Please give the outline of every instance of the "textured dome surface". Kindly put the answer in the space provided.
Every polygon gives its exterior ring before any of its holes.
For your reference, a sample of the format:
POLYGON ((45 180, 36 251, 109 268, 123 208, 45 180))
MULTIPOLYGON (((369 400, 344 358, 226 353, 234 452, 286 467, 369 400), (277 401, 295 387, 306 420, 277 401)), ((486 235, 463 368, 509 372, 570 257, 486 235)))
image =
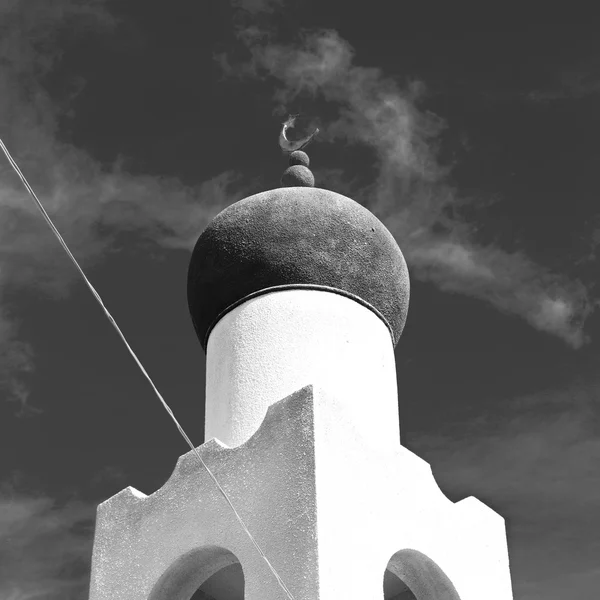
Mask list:
POLYGON ((259 193, 231 205, 218 214, 199 237, 193 252, 188 273, 188 303, 197 334, 205 351, 210 330, 222 316, 246 297, 278 286, 328 288, 355 298, 376 312, 390 328, 394 345, 398 342, 406 320, 410 287, 407 267, 401 251, 390 232, 372 213, 351 199, 329 190, 307 187, 285 187, 259 193))

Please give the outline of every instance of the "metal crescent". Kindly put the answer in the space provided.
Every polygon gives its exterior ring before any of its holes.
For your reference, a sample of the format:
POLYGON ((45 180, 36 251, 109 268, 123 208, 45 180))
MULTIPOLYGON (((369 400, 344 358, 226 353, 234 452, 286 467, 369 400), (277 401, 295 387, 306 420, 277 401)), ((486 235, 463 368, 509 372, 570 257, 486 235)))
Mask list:
POLYGON ((282 150, 286 152, 291 152, 300 150, 306 146, 319 131, 318 127, 308 136, 299 140, 295 141, 288 140, 286 133, 288 129, 294 127, 296 116, 290 116, 287 121, 283 123, 279 138, 279 144, 282 150))

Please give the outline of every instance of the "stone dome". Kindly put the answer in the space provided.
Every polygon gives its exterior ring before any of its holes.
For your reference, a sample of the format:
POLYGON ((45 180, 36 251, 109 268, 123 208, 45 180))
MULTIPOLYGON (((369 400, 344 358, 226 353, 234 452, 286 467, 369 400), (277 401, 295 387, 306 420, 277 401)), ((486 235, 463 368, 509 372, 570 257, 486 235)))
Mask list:
POLYGON ((196 332, 205 351, 211 330, 224 314, 251 297, 279 289, 298 288, 321 289, 346 295, 366 306, 378 315, 389 328, 394 346, 398 342, 406 320, 410 288, 408 270, 400 248, 387 228, 368 210, 353 200, 335 192, 319 188, 294 186, 275 189, 259 193, 232 204, 217 215, 200 236, 194 248, 188 271, 188 304, 196 332))

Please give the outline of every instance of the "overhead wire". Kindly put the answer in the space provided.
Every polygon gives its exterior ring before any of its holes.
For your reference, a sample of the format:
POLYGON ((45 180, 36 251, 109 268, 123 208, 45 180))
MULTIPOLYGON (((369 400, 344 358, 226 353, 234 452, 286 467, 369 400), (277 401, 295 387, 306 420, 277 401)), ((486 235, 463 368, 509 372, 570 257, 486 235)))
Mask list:
POLYGON ((168 404, 159 391, 127 340, 113 317, 104 304, 99 294, 87 277, 37 196, 1 138, 0 139, 0 146, 10 164, 20 179, 47 223, 76 268, 108 319, 118 334, 137 365, 149 383, 162 405, 173 421, 178 430, 214 483, 234 513, 241 526, 287 596, 289 600, 295 599, 281 578, 248 528, 215 476, 209 468, 177 419, 168 404))

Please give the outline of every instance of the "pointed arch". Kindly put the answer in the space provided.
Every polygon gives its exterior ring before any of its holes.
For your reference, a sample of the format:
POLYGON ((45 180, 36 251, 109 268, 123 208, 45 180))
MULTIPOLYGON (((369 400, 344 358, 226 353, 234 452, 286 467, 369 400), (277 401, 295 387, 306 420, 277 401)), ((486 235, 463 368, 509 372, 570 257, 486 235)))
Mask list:
POLYGON ((414 549, 404 549, 395 553, 389 560, 386 570, 393 574, 407 586, 417 600, 460 600, 458 593, 450 579, 434 561, 424 554, 414 549))
POLYGON ((233 565, 241 565, 237 557, 231 552, 225 548, 213 545, 195 549, 185 554, 169 566, 153 587, 147 600, 189 600, 204 582, 219 571, 233 565))

